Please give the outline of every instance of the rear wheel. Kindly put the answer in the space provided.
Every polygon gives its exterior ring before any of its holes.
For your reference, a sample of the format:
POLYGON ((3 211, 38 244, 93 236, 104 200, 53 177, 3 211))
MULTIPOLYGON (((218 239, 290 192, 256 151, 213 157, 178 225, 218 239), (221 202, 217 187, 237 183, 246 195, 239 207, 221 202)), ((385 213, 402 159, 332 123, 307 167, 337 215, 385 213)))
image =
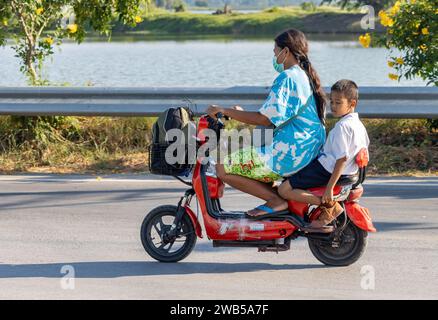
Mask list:
POLYGON ((196 236, 194 227, 192 222, 188 215, 184 214, 181 225, 175 236, 170 236, 171 229, 176 217, 177 207, 168 205, 159 207, 151 211, 145 218, 141 227, 141 240, 144 248, 151 257, 161 262, 176 262, 182 260, 190 254, 196 243, 196 236))
POLYGON ((347 266, 356 262, 364 253, 367 245, 367 240, 368 233, 358 227, 348 219, 346 226, 333 241, 324 241, 317 239, 313 239, 309 238, 308 241, 310 249, 314 256, 321 262, 327 265, 334 266, 347 266))

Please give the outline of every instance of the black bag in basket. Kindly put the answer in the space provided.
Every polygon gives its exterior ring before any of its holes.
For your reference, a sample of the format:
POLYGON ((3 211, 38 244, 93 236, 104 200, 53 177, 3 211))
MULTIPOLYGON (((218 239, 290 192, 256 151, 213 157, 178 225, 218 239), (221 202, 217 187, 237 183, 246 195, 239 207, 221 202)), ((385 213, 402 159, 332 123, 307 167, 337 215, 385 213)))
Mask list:
POLYGON ((182 107, 170 108, 161 114, 153 126, 152 133, 152 143, 149 148, 149 166, 151 173, 160 175, 183 176, 188 176, 193 168, 193 164, 189 164, 188 153, 188 138, 189 126, 193 125, 194 115, 190 109, 182 107), (183 131, 185 136, 185 155, 174 164, 169 164, 166 160, 165 154, 167 149, 175 140, 169 142, 166 137, 166 133, 172 129, 179 129, 183 131))

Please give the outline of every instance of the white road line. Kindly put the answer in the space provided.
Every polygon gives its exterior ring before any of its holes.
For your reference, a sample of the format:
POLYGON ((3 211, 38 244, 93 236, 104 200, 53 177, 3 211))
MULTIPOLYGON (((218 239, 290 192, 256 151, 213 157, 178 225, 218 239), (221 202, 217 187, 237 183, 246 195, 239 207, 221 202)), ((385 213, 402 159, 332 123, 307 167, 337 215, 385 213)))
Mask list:
MULTIPOLYGON (((183 185, 182 183, 171 177, 159 177, 147 176, 149 175, 135 177, 133 176, 125 178, 126 177, 120 177, 92 176, 94 177, 86 176, 82 177, 78 176, 49 176, 25 175, 21 176, 13 175, 4 175, 0 177, 0 181, 19 183, 31 183, 36 182, 41 183, 61 183, 65 182, 72 183, 90 183, 94 182, 105 183, 174 183, 183 185)), ((409 178, 393 179, 370 178, 365 181, 364 185, 389 186, 398 186, 415 187, 420 185, 424 187, 438 187, 438 177, 426 177, 413 180, 409 178)), ((185 178, 188 182, 191 178, 185 178)))
POLYGON ((365 182, 364 185, 366 186, 370 185, 383 186, 398 186, 415 187, 419 186, 419 185, 423 187, 427 186, 432 187, 438 187, 438 183, 424 183, 420 182, 414 183, 406 183, 402 182, 396 183, 377 182, 373 182, 369 183, 370 182, 365 182))

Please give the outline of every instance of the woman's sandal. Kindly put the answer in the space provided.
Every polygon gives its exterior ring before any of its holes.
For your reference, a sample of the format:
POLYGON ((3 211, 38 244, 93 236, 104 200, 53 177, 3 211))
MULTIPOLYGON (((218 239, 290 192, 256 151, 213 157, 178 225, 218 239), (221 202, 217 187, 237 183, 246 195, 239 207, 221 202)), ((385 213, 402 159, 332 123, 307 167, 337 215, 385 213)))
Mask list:
POLYGON ((265 205, 261 205, 251 210, 250 211, 257 210, 266 212, 261 214, 253 215, 249 214, 249 211, 245 213, 247 214, 245 215, 252 217, 257 217, 271 214, 276 212, 275 210, 265 205))

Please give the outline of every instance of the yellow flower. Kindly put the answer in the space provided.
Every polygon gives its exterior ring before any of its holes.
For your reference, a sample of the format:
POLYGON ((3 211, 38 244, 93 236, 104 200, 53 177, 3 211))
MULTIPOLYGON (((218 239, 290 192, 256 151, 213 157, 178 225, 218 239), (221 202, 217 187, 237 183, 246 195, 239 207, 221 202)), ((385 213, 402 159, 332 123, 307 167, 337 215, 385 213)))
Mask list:
POLYGON ((389 73, 388 75, 389 79, 394 80, 398 80, 399 78, 399 76, 395 74, 389 73))
POLYGON ((392 67, 390 68, 394 67, 395 63, 392 61, 388 61, 387 63, 389 67, 392 67))
POLYGON ((402 65, 404 64, 404 60, 401 58, 396 58, 396 63, 402 65))
POLYGON ((426 51, 427 50, 427 46, 424 44, 422 45, 419 46, 419 47, 422 51, 426 51))
POLYGON ((135 21, 136 23, 140 23, 144 20, 139 16, 135 16, 135 21))
POLYGON ((54 41, 52 37, 46 37, 44 40, 44 42, 50 45, 51 45, 55 42, 54 41))
POLYGON ((426 28, 422 28, 421 31, 423 35, 428 35, 429 33, 427 26, 426 28))
POLYGON ((380 19, 380 22, 383 26, 388 27, 392 27, 394 23, 393 19, 390 18, 384 10, 380 10, 378 15, 380 19))
POLYGON ((369 33, 364 34, 366 35, 360 35, 359 37, 359 41, 361 45, 365 48, 368 48, 371 42, 371 37, 369 33))
POLYGON ((400 10, 400 5, 401 5, 400 1, 396 1, 393 7, 391 8, 390 9, 390 14, 393 16, 397 14, 400 10))
POLYGON ((78 28, 77 24, 69 24, 67 27, 68 32, 74 34, 72 33, 76 33, 78 28))
POLYGON ((43 13, 44 9, 41 7, 37 9, 36 12, 37 15, 41 15, 43 13))

